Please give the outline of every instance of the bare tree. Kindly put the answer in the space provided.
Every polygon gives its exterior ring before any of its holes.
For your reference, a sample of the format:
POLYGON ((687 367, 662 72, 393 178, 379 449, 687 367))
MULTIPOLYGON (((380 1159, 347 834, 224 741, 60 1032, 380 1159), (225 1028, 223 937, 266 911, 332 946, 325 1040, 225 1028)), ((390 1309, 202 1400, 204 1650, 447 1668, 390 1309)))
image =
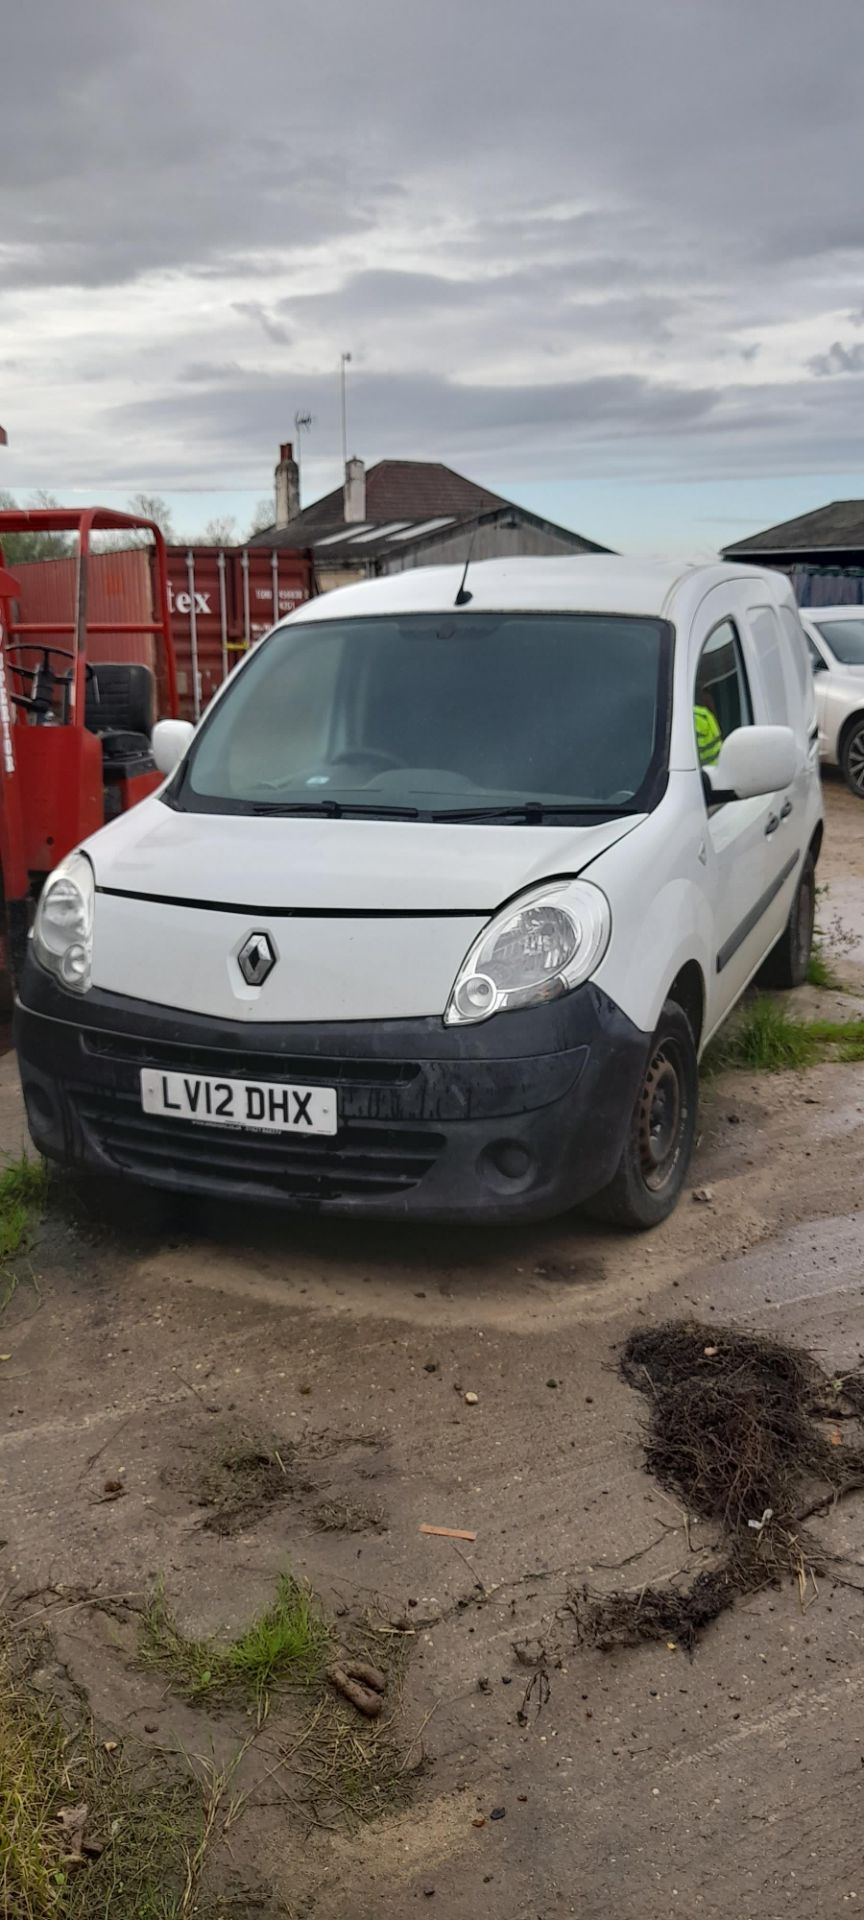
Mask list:
POLYGON ((206 524, 200 539, 205 544, 221 547, 230 546, 237 544, 237 522, 235 517, 230 515, 212 517, 206 524))
POLYGON ((255 534, 273 527, 274 523, 274 507, 272 498, 264 496, 258 502, 254 510, 251 522, 249 526, 246 538, 250 538, 255 534))
MULTIPOLYGON (((155 522, 168 543, 175 543, 177 539, 170 507, 162 496, 137 493, 131 497, 128 504, 130 511, 155 522)), ((141 538, 148 537, 142 534, 141 538)))
MULTIPOLYGON (((60 532, 4 533, 0 527, 0 545, 7 563, 13 568, 16 563, 43 559, 66 557, 74 550, 74 537, 60 532)), ((3 490, 0 494, 0 510, 16 510, 21 504, 31 509, 56 507, 60 504, 55 497, 43 490, 37 491, 26 503, 19 503, 11 492, 3 490)))

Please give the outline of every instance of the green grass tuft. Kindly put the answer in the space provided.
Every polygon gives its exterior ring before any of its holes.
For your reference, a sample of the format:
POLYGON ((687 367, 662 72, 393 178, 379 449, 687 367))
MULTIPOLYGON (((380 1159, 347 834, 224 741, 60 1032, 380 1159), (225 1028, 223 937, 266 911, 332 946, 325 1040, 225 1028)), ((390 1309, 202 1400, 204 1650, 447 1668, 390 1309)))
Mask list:
POLYGON ((183 1897, 189 1880, 188 1862, 201 1843, 203 1819, 196 1781, 129 1767, 121 1753, 111 1757, 90 1725, 67 1726, 52 1702, 36 1694, 25 1671, 15 1667, 0 1641, 0 1912, 6 1920, 178 1920, 189 1911, 183 1897), (59 1813, 80 1804, 89 1808, 84 1837, 98 1849, 78 1863, 70 1861, 59 1813))
POLYGON ((159 1588, 145 1611, 141 1636, 141 1653, 145 1661, 165 1669, 177 1690, 193 1702, 217 1695, 238 1694, 261 1705, 277 1685, 309 1686, 319 1679, 333 1651, 329 1631, 308 1592, 290 1576, 281 1576, 275 1600, 238 1638, 221 1647, 215 1640, 198 1640, 182 1636, 159 1588))
POLYGON ((813 946, 808 967, 807 978, 808 984, 821 989, 836 991, 843 991, 842 984, 834 972, 826 957, 824 948, 818 940, 813 946))
POLYGON ((806 1068, 821 1061, 836 1060, 846 1063, 864 1060, 864 1020, 840 1021, 825 1020, 796 1021, 786 1013, 781 1003, 764 995, 747 1002, 724 1034, 709 1047, 706 1062, 709 1071, 726 1067, 755 1071, 777 1071, 806 1068))
POLYGON ((0 1262, 11 1258, 23 1248, 29 1240, 34 1216, 44 1205, 47 1192, 47 1169, 42 1159, 32 1159, 25 1153, 18 1160, 8 1163, 0 1174, 0 1262))

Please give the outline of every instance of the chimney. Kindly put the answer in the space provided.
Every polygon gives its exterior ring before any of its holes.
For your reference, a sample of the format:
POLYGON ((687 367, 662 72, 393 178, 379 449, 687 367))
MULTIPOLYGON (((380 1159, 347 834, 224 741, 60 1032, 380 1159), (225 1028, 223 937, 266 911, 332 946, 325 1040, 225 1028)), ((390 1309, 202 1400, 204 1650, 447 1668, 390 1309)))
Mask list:
POLYGON ((344 519, 347 524, 358 524, 366 521, 366 478, 364 462, 358 458, 354 457, 346 460, 343 496, 344 500, 344 519))
POLYGON ((281 443, 280 448, 280 458, 275 470, 275 528, 285 528, 300 513, 299 468, 293 457, 292 443, 281 443))

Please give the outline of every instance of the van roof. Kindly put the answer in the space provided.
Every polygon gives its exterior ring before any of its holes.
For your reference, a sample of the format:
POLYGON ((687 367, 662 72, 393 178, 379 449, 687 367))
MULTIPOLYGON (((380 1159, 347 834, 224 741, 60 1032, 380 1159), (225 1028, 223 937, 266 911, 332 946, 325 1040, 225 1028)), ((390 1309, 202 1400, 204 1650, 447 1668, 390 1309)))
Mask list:
MULTIPOLYGON (((786 575, 752 566, 703 561, 583 555, 570 557, 510 558, 481 561, 469 565, 467 583, 473 611, 533 610, 603 612, 660 617, 667 615, 675 592, 685 586, 705 591, 730 580, 757 579, 769 598, 782 603, 793 598, 786 575)), ((366 617, 387 613, 438 612, 454 606, 465 568, 463 564, 412 569, 328 592, 302 605, 291 617, 296 620, 366 617)))

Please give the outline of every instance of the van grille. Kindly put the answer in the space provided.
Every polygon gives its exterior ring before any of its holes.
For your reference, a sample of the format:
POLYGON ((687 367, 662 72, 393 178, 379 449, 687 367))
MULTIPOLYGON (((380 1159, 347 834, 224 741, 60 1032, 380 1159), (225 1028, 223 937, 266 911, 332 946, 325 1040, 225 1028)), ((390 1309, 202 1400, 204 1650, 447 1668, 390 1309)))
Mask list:
MULTIPOLYGON (((83 1050, 89 1055, 139 1067, 160 1067, 170 1070, 178 1069, 219 1077, 234 1077, 272 1080, 276 1063, 273 1052, 263 1055, 237 1048, 196 1047, 186 1042, 164 1042, 86 1029, 81 1035, 83 1050)), ((318 1056, 288 1055, 278 1058, 278 1080, 328 1086, 355 1085, 383 1087, 405 1086, 417 1079, 422 1070, 419 1062, 322 1057, 318 1056)))
POLYGON ((175 1176, 182 1184, 212 1191, 223 1181, 241 1180, 248 1191, 311 1202, 355 1196, 395 1195, 415 1188, 434 1164, 445 1143, 443 1134, 416 1129, 347 1122, 335 1137, 298 1138, 293 1135, 253 1134, 143 1113, 136 1095, 116 1091, 104 1094, 82 1087, 68 1090, 80 1122, 102 1154, 121 1171, 157 1181, 175 1176))

